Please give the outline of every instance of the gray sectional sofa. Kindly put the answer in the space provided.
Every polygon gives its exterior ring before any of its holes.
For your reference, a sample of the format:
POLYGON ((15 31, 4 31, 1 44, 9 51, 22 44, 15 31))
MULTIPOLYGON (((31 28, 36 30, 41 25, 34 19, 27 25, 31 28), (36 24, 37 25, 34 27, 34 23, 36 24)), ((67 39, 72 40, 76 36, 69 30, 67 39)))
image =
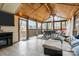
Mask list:
POLYGON ((60 39, 64 41, 62 42, 59 40, 52 39, 46 40, 44 44, 43 43, 44 52, 45 54, 53 56, 79 56, 79 39, 77 39, 73 36, 70 36, 69 40, 68 38, 69 42, 64 40, 65 38, 61 36, 60 38, 62 38, 60 39))

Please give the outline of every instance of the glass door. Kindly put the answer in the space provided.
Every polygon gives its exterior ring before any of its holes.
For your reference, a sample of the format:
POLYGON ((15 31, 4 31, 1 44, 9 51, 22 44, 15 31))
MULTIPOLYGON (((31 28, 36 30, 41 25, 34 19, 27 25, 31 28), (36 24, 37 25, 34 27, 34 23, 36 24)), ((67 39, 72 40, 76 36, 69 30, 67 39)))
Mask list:
POLYGON ((29 32, 27 33, 29 33, 29 37, 37 36, 36 35, 37 30, 36 27, 36 21, 30 20, 28 20, 28 28, 29 32))
POLYGON ((20 27, 20 41, 28 39, 27 38, 27 20, 23 18, 20 18, 20 25, 19 23, 20 27))

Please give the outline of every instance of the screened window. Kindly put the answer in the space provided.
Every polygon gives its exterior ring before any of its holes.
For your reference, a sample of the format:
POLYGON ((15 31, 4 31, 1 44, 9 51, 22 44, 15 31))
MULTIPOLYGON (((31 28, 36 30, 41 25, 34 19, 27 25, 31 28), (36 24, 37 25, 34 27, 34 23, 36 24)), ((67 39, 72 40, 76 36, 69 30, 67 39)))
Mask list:
POLYGON ((59 22, 55 22, 54 25, 54 29, 61 29, 61 23, 59 22))
POLYGON ((66 27, 66 22, 62 22, 62 29, 65 29, 66 27))
POLYGON ((51 31, 52 27, 52 23, 48 23, 48 29, 50 29, 51 31))
POLYGON ((28 21, 29 25, 29 29, 36 29, 36 22, 31 20, 28 21))

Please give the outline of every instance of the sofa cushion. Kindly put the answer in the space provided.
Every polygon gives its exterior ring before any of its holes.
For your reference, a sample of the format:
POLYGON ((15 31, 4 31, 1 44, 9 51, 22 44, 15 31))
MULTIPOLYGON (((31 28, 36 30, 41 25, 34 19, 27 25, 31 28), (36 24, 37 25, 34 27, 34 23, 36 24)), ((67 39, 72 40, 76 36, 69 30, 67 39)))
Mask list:
POLYGON ((64 41, 65 37, 61 36, 59 36, 57 37, 61 39, 61 41, 64 41))
POLYGON ((71 42, 72 50, 76 56, 79 56, 79 40, 77 39, 71 42))
POLYGON ((56 33, 52 33, 51 35, 51 39, 53 39, 57 38, 58 34, 56 33))
POLYGON ((77 39, 73 36, 74 35, 70 36, 71 41, 75 41, 77 39))
POLYGON ((59 40, 62 44, 65 38, 64 37, 59 35, 56 39, 55 37, 55 40, 59 40))
POLYGON ((76 42, 78 43, 74 43, 72 46, 71 44, 72 48, 73 48, 77 46, 79 46, 79 42, 76 42))
POLYGON ((79 45, 79 40, 75 39, 77 40, 72 41, 71 44, 72 48, 73 48, 79 45))
POLYGON ((78 56, 79 56, 79 46, 77 46, 72 49, 75 55, 78 56))
POLYGON ((68 42, 63 41, 62 48, 63 51, 70 51, 68 52, 72 51, 71 46, 68 42))
POLYGON ((45 42, 43 45, 44 48, 54 49, 57 50, 61 50, 61 42, 57 40, 52 40, 50 39, 46 41, 45 42))

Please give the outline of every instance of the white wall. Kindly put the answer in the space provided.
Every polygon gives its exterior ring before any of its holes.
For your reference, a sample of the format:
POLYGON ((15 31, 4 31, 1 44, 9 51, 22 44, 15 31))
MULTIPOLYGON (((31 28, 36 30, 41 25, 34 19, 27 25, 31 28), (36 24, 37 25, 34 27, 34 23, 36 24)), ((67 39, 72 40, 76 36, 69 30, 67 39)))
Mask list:
POLYGON ((20 3, 4 3, 1 9, 0 10, 10 13, 15 14, 18 9, 20 5, 20 3))
POLYGON ((18 41, 18 16, 14 16, 15 22, 15 26, 2 26, 1 29, 5 32, 13 32, 13 43, 18 41))

